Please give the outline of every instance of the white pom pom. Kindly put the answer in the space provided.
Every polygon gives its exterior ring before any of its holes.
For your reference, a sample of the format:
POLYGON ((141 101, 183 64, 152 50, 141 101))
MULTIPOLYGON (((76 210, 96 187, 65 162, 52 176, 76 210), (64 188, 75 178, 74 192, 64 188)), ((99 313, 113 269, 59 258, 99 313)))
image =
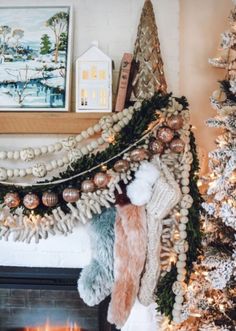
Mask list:
POLYGON ((130 183, 127 187, 127 195, 129 198, 132 204, 139 206, 140 206, 144 205, 150 201, 152 193, 152 186, 142 179, 135 179, 134 181, 130 183))
POLYGON ((148 162, 143 162, 140 166, 138 170, 135 175, 135 176, 137 179, 141 179, 147 183, 152 186, 159 177, 160 177, 160 173, 156 166, 148 162))

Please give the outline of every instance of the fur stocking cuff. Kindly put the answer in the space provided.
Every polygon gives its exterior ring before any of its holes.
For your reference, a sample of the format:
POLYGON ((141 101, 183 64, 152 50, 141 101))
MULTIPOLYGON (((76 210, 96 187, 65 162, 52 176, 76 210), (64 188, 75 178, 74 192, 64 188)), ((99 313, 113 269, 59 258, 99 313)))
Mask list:
POLYGON ((147 204, 151 198, 152 194, 152 187, 155 182, 159 177, 160 173, 157 167, 156 167, 152 164, 146 161, 144 161, 139 168, 135 175, 135 179, 127 186, 127 195, 132 203, 133 204, 139 206, 141 206, 147 204))
POLYGON ((139 288, 140 276, 144 266, 146 251, 146 215, 144 207, 138 207, 130 204, 122 207, 117 206, 117 216, 115 226, 114 266, 114 272, 115 282, 112 291, 111 300, 108 311, 108 321, 120 328, 124 325, 130 313, 135 301, 139 288))
POLYGON ((92 255, 91 263, 82 270, 78 283, 78 290, 81 297, 87 305, 92 306, 98 304, 108 296, 110 295, 113 282, 113 256, 114 234, 114 226, 116 211, 115 213, 115 208, 110 208, 105 210, 102 214, 94 216, 89 226, 91 243, 92 255))

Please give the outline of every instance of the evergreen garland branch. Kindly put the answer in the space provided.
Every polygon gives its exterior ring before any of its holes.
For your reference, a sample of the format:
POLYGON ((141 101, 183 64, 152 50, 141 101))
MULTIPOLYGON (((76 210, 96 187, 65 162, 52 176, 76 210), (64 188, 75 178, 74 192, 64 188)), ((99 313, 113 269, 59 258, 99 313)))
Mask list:
POLYGON ((171 270, 159 281, 156 292, 157 300, 156 299, 157 306, 157 310, 161 312, 163 315, 167 316, 171 321, 173 317, 172 312, 175 301, 175 295, 172 290, 172 286, 175 281, 176 281, 177 277, 177 269, 175 265, 172 265, 171 270))
MULTIPOLYGON (((197 155, 195 140, 192 130, 190 133, 190 142, 191 152, 193 157, 193 161, 191 167, 189 179, 190 179, 190 194, 193 199, 193 204, 189 211, 189 216, 188 214, 189 221, 187 224, 187 239, 189 247, 187 254, 186 267, 187 273, 186 277, 186 281, 188 282, 193 266, 193 262, 197 260, 197 258, 201 251, 201 242, 200 219, 200 213, 202 209, 201 204, 203 201, 201 196, 198 190, 197 184, 198 178, 197 172, 199 171, 199 163, 197 155)), ((177 270, 175 265, 172 265, 171 270, 159 281, 156 292, 157 300, 157 310, 172 320, 172 312, 175 301, 175 295, 172 290, 172 287, 177 277, 177 270)))
POLYGON ((193 203, 189 211, 189 221, 187 224, 187 239, 189 247, 187 254, 186 268, 189 276, 191 272, 193 263, 201 252, 201 240, 200 219, 200 214, 202 210, 202 204, 203 200, 200 194, 197 186, 199 166, 199 162, 197 154, 195 139, 193 132, 191 130, 190 135, 190 142, 191 152, 193 157, 193 161, 191 166, 190 175, 190 194, 193 199, 193 203))

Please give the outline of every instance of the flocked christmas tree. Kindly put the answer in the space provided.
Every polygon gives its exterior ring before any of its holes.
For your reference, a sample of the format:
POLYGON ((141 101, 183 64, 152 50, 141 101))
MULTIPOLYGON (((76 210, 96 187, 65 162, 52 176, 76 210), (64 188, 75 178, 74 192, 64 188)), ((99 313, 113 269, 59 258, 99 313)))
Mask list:
POLYGON ((210 174, 203 178, 208 182, 208 187, 203 205, 206 212, 202 228, 204 233, 203 240, 204 254, 200 257, 199 261, 195 266, 195 271, 192 275, 190 285, 187 292, 187 301, 184 312, 186 316, 196 317, 192 323, 190 318, 177 330, 185 331, 189 330, 210 331, 228 331, 235 330, 236 312, 236 284, 235 280, 236 258, 236 165, 236 6, 232 11, 229 18, 230 30, 223 33, 220 48, 222 55, 208 61, 214 66, 226 70, 226 75, 224 80, 219 82, 220 86, 219 90, 215 91, 211 98, 211 104, 217 113, 215 117, 206 121, 209 127, 221 128, 221 132, 216 141, 217 148, 213 151, 209 153, 209 162, 210 174))
POLYGON ((156 91, 166 91, 166 82, 164 74, 162 57, 161 56, 160 45, 157 28, 155 21, 155 16, 152 4, 150 0, 146 0, 142 12, 138 29, 138 31, 134 49, 134 71, 131 80, 130 87, 131 93, 130 100, 132 101, 148 99, 153 96, 156 91))

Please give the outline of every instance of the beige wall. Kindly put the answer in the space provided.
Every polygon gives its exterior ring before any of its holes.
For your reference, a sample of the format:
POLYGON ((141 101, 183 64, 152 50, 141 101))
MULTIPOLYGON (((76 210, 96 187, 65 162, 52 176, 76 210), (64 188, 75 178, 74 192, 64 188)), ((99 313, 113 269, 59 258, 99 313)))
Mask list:
POLYGON ((215 114, 215 112, 210 105, 209 98, 214 90, 217 88, 217 81, 224 77, 224 70, 215 68, 208 64, 208 58, 219 55, 218 49, 220 41, 220 35, 224 30, 228 29, 228 25, 227 18, 233 5, 232 0, 180 0, 180 93, 187 97, 190 104, 192 117, 192 122, 196 128, 195 133, 201 152, 207 152, 214 148, 214 139, 216 136, 216 130, 207 128, 204 123, 206 119, 215 114))

